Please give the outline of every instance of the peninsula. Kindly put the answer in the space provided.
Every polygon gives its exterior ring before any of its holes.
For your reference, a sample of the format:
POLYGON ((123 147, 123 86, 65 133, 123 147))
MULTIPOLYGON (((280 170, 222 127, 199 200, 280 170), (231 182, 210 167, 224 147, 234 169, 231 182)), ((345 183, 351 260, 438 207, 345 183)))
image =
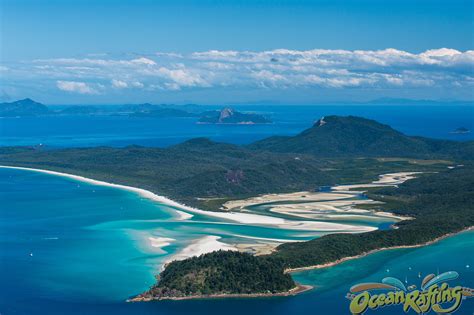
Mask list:
POLYGON ((168 264, 158 279, 158 283, 148 291, 135 297, 130 301, 143 301, 169 299, 202 298, 232 296, 245 294, 249 297, 256 296, 286 295, 290 292, 299 292, 303 289, 288 276, 294 271, 328 267, 347 260, 361 257, 380 250, 414 247, 426 245, 458 232, 470 229, 474 226, 474 166, 470 165, 440 173, 432 174, 408 181, 398 187, 378 189, 369 193, 370 197, 384 202, 381 207, 385 211, 390 211, 398 215, 408 215, 415 219, 398 222, 395 229, 355 234, 332 234, 306 242, 281 244, 272 254, 261 256, 250 256, 244 253, 225 251, 215 252, 168 264))
MULTIPOLYGON (((329 116, 319 120, 310 128, 297 135, 288 137, 271 137, 246 146, 218 143, 203 138, 193 139, 165 149, 133 146, 122 148, 104 148, 54 149, 31 147, 0 147, 0 164, 4 165, 42 169, 91 178, 116 185, 139 187, 159 196, 166 196, 198 211, 211 210, 217 217, 236 213, 240 200, 251 200, 259 195, 304 192, 311 192, 327 186, 373 182, 380 174, 397 172, 418 173, 416 177, 393 187, 367 187, 362 189, 368 197, 378 203, 360 206, 414 219, 398 221, 392 229, 353 234, 339 233, 323 236, 307 242, 286 243, 279 246, 270 254, 257 256, 233 251, 220 251, 169 263, 160 275, 157 284, 133 300, 174 299, 204 297, 282 295, 293 294, 300 291, 288 273, 290 270, 330 264, 385 248, 420 245, 471 227, 474 222, 474 166, 473 162, 474 142, 458 142, 407 136, 383 124, 359 117, 329 116)), ((259 216, 237 211, 243 223, 255 223, 259 216)), ((359 184, 344 189, 360 189, 359 184)), ((278 225, 282 219, 274 218, 278 225)))

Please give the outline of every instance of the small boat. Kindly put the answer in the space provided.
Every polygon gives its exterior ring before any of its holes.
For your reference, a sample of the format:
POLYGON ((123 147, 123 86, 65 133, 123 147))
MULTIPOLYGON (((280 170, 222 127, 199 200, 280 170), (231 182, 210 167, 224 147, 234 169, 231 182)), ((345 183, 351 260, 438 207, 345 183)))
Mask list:
POLYGON ((347 293, 345 297, 350 300, 351 300, 356 296, 354 294, 348 293, 347 293))
POLYGON ((31 256, 29 257, 33 257, 33 253, 28 254, 31 256))
POLYGON ((421 272, 418 273, 418 278, 421 278, 421 272))

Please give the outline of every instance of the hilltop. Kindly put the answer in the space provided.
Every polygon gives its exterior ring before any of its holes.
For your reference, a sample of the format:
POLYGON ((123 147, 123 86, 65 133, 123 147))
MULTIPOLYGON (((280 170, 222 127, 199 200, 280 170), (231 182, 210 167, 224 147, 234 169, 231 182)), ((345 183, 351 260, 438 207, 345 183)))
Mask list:
POLYGON ((8 103, 0 103, 0 117, 15 117, 30 116, 43 115, 49 113, 49 109, 44 105, 40 103, 34 101, 28 98, 8 103))
POLYGON ((138 299, 154 299, 210 296, 224 294, 280 294, 291 291, 294 283, 283 270, 324 264, 388 247, 419 245, 473 226, 472 192, 474 147, 473 142, 456 142, 408 136, 378 122, 358 117, 329 116, 319 120, 310 128, 293 137, 273 137, 244 146, 215 142, 205 138, 192 139, 168 148, 153 148, 134 146, 122 148, 99 147, 91 148, 57 149, 30 147, 0 147, 0 164, 7 165, 39 168, 69 173, 114 183, 143 188, 185 204, 208 210, 222 211, 221 205, 230 199, 241 199, 260 194, 316 190, 320 186, 369 181, 383 173, 405 171, 420 171, 428 174, 401 185, 399 190, 387 189, 371 192, 370 199, 388 202, 379 209, 417 218, 397 223, 398 229, 357 234, 337 234, 325 236, 308 242, 280 245, 275 253, 265 256, 252 257, 247 254, 227 252, 213 253, 168 264, 159 282, 138 299), (259 275, 257 284, 249 275, 259 275))
POLYGON ((99 147, 91 148, 57 149, 26 147, 0 148, 0 164, 35 167, 78 174, 98 179, 141 187, 169 197, 186 204, 210 210, 218 210, 228 199, 238 199, 260 194, 312 190, 320 186, 347 183, 372 179, 381 173, 394 171, 431 170, 446 167, 446 163, 455 163, 438 160, 472 160, 474 156, 474 142, 459 142, 410 137, 377 122, 357 117, 330 116, 320 120, 312 127, 293 137, 273 137, 245 146, 217 142, 204 138, 193 139, 167 148, 154 148, 135 146, 121 148, 99 147))
POLYGON ((352 116, 328 116, 320 119, 310 128, 294 136, 276 136, 258 141, 248 146, 251 149, 290 153, 304 153, 319 157, 364 157, 387 156, 427 158, 454 156, 458 158, 470 158, 474 150, 473 142, 462 143, 444 140, 436 140, 427 138, 408 136, 388 126, 373 120, 352 116))

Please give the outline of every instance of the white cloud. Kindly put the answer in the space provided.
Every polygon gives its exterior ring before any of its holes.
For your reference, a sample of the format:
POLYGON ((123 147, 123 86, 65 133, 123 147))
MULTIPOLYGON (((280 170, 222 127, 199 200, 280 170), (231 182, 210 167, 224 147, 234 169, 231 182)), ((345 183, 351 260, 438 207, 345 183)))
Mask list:
POLYGON ((129 62, 137 64, 152 65, 156 65, 156 61, 155 63, 153 60, 143 57, 135 59, 134 59, 129 62))
POLYGON ((144 84, 139 81, 126 82, 126 81, 116 79, 112 79, 111 82, 111 86, 116 89, 136 88, 143 88, 144 86, 144 84))
POLYGON ((98 91, 90 86, 84 82, 68 81, 57 81, 56 84, 58 89, 69 92, 73 92, 81 94, 98 94, 98 91))
POLYGON ((421 56, 430 57, 438 57, 453 56, 461 54, 463 54, 459 51, 454 49, 442 48, 440 49, 436 49, 428 50, 422 53, 421 56))
POLYGON ((127 88, 128 86, 127 82, 115 79, 114 78, 111 82, 113 87, 119 89, 127 88))
POLYGON ((447 48, 433 49, 420 53, 413 53, 390 48, 381 50, 338 50, 316 49, 303 51, 286 49, 280 49, 264 51, 225 51, 213 50, 188 54, 164 53, 125 58, 122 56, 115 58, 110 54, 97 56, 90 55, 85 58, 64 58, 35 60, 14 65, 8 64, 8 78, 19 80, 43 81, 46 77, 61 90, 86 94, 95 94, 107 89, 124 90, 142 89, 149 90, 169 90, 174 91, 192 88, 211 88, 228 87, 244 89, 284 89, 314 87, 330 89, 361 88, 403 89, 413 87, 426 87, 435 88, 455 86, 459 88, 471 89, 474 81, 474 51, 461 51, 447 48), (107 86, 102 89, 100 84, 107 86))
POLYGON ((185 68, 175 69, 169 69, 165 67, 158 68, 158 73, 162 75, 162 76, 171 80, 176 84, 180 86, 186 86, 190 87, 197 86, 209 86, 207 82, 203 79, 201 77, 198 73, 194 73, 189 71, 185 68))
POLYGON ((143 88, 144 86, 144 84, 138 81, 133 81, 135 82, 131 82, 131 86, 135 87, 136 88, 143 88))
POLYGON ((172 53, 160 52, 156 52, 155 55, 161 57, 167 57, 178 58, 182 58, 183 56, 184 55, 176 53, 170 52, 172 53))

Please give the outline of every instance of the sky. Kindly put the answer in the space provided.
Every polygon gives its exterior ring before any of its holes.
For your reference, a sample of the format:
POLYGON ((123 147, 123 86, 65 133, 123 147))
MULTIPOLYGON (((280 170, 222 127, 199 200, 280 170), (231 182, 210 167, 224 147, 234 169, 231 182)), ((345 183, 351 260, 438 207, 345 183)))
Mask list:
POLYGON ((157 103, 244 104, 312 104, 328 102, 362 102, 380 98, 395 98, 474 101, 474 1, 448 0, 390 0, 236 1, 212 1, 78 0, 0 0, 0 100, 5 101, 29 97, 48 104, 111 104, 148 102, 157 103))

